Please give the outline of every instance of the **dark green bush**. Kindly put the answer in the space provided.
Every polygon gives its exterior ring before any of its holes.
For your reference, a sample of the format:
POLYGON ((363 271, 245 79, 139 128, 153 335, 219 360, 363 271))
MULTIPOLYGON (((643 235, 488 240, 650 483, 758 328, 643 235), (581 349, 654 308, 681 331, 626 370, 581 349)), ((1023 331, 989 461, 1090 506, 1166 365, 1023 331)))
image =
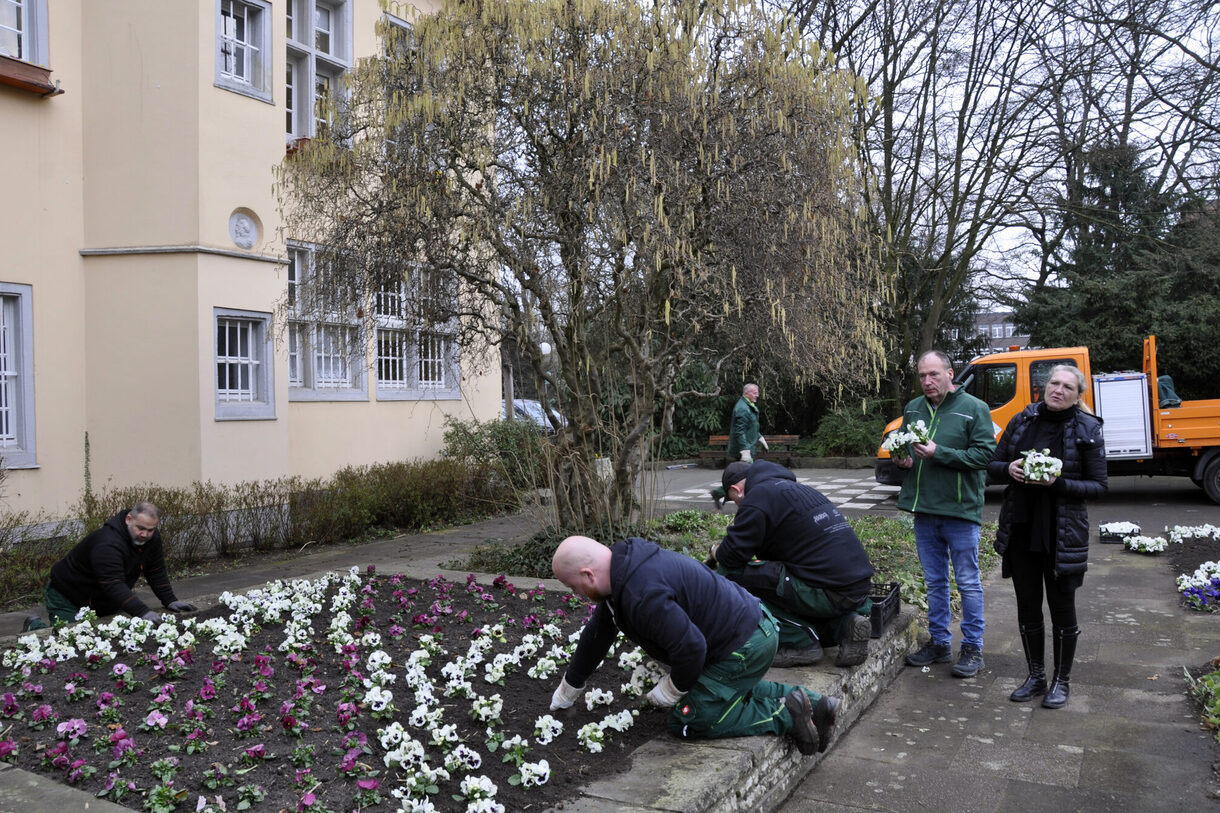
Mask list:
POLYGON ((889 418, 878 402, 868 401, 865 410, 858 406, 840 408, 822 417, 817 428, 808 444, 802 444, 805 449, 820 457, 839 456, 872 456, 880 445, 882 432, 889 418))
POLYGON ((486 422, 460 420, 450 417, 446 421, 441 458, 488 469, 489 482, 503 481, 515 491, 524 492, 547 486, 547 473, 550 469, 546 462, 551 443, 540 428, 531 421, 522 420, 506 421, 495 420, 486 422))

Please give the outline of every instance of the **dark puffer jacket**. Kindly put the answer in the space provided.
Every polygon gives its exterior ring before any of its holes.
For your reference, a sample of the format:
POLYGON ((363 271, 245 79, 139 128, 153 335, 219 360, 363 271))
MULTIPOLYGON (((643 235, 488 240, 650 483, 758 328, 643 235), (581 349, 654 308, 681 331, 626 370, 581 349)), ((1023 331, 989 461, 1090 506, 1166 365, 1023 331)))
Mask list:
MULTIPOLYGON (((1101 419, 1080 410, 1077 415, 1064 423, 1064 449, 1062 473, 1050 487, 1056 503, 1056 551, 1054 571, 1056 577, 1083 574, 1087 568, 1088 546, 1090 531, 1085 501, 1099 497, 1107 491, 1108 485, 1101 419)), ((1013 516, 1011 490, 1018 487, 1008 474, 1008 465, 1029 448, 1024 439, 1037 416, 1038 404, 1031 404, 1011 419, 999 442, 987 471, 994 482, 1010 482, 1000 513, 994 548, 1002 557, 1007 548, 1012 524, 1025 519, 1013 516)))

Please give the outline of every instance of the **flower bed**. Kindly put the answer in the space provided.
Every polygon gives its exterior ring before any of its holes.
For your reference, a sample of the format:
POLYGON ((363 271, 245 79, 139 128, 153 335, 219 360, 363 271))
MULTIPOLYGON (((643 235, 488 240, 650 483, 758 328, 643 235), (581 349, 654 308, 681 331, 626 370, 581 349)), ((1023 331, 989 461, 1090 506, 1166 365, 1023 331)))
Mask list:
POLYGON ((93 618, 45 637, 27 636, 3 655, 6 688, 0 710, 0 758, 135 809, 344 811, 357 809, 493 811, 547 808, 573 796, 591 779, 622 770, 635 747, 665 731, 665 715, 638 702, 660 672, 636 647, 613 650, 574 708, 551 715, 547 706, 590 606, 575 596, 515 588, 502 576, 489 588, 469 577, 465 584, 360 574, 356 569, 315 581, 273 582, 246 595, 222 595, 223 607, 197 618, 170 618, 158 625, 123 616, 99 623, 93 618))

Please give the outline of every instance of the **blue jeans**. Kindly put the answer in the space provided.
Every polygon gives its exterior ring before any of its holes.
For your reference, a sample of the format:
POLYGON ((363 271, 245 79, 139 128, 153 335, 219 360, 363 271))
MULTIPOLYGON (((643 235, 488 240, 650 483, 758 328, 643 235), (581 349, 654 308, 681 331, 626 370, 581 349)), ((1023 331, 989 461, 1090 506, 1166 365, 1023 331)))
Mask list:
POLYGON ((913 516, 917 548, 927 588, 929 627, 933 643, 948 645, 952 644, 949 576, 949 564, 951 560, 962 605, 961 633, 964 642, 982 649, 985 626, 983 595, 978 561, 980 530, 979 524, 951 517, 917 513, 913 516))

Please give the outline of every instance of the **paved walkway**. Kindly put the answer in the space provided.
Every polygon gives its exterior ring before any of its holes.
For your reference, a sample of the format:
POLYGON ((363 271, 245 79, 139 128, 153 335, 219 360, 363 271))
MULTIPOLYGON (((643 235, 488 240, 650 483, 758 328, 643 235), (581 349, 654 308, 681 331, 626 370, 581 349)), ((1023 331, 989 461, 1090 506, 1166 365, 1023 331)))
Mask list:
MULTIPOLYGON (((1188 613, 1179 606, 1165 561, 1094 543, 1086 582, 1078 595, 1082 631, 1069 706, 1057 711, 1007 701, 1007 695, 1024 677, 1011 585, 994 575, 986 586, 986 668, 974 679, 951 678, 948 663, 923 670, 907 667, 873 705, 841 737, 780 809, 780 813, 841 810, 937 811, 1131 811, 1219 806, 1212 765, 1220 755, 1211 733, 1199 729, 1195 706, 1185 698, 1181 667, 1199 665, 1220 654, 1220 617, 1188 613)), ((304 576, 330 569, 375 563, 380 571, 429 576, 487 539, 522 540, 536 532, 539 517, 521 514, 436 533, 409 535, 382 541, 323 549, 313 554, 272 556, 230 572, 176 581, 177 593, 185 599, 206 599, 225 590, 245 589, 270 579, 304 576)), ((26 811, 72 809, 71 802, 40 795, 38 803, 10 808, 26 811)), ((0 636, 16 634, 25 613, 0 614, 0 636)))
POLYGON ((986 613, 985 668, 975 679, 954 679, 945 663, 922 669, 907 667, 781 807, 779 813, 818 811, 1128 811, 1220 809, 1213 765, 1220 757, 1213 733, 1200 730, 1196 705, 1184 696, 1183 665, 1198 666, 1220 654, 1220 617, 1184 611, 1173 592, 1173 576, 1164 560, 1127 552, 1119 545, 1100 545, 1094 538, 1088 574, 1077 596, 1081 633, 1069 704, 1058 711, 1006 699, 1025 676, 1011 583, 994 573, 985 586, 986 613))

